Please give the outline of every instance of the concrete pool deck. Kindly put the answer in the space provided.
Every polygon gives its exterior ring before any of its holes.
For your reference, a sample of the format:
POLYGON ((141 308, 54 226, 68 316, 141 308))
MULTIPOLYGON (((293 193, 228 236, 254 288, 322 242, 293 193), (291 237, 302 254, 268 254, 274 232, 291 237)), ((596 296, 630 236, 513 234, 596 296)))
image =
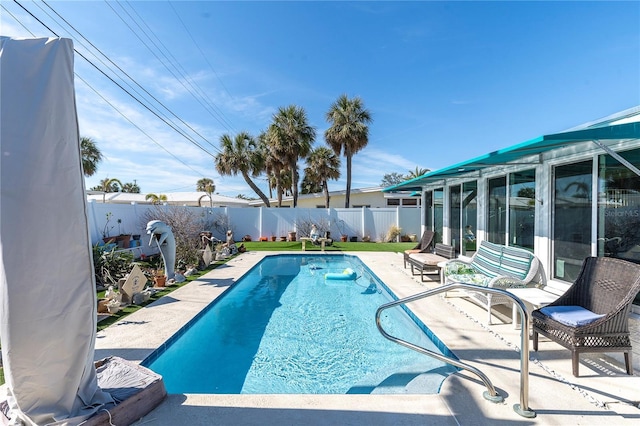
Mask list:
MULTIPOLYGON (((571 372, 571 359, 569 351, 545 339, 541 339, 539 352, 532 352, 529 368, 528 407, 538 415, 530 420, 514 413, 513 406, 520 403, 520 330, 514 330, 510 321, 511 307, 501 307, 494 325, 485 326, 486 311, 463 298, 434 296, 407 305, 463 362, 482 370, 506 401, 496 404, 483 399, 485 387, 475 375, 462 371, 446 378, 439 395, 214 395, 170 394, 162 404, 135 424, 244 425, 490 425, 515 423, 549 425, 636 424, 640 419, 640 332, 637 318, 630 320, 634 333, 634 376, 628 376, 624 371, 622 354, 591 354, 581 356, 580 377, 576 379, 571 372)), ((96 360, 113 355, 139 363, 266 255, 285 253, 247 252, 98 333, 95 354, 96 360)), ((354 252, 373 272, 401 298, 440 286, 438 281, 420 283, 420 276, 413 277, 404 267, 402 254, 377 252, 354 252)))

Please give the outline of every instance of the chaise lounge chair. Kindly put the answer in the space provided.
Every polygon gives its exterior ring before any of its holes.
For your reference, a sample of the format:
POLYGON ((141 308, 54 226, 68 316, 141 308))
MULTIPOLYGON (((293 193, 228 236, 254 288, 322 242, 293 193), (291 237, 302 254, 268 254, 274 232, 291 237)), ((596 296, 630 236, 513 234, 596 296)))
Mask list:
POLYGON ((624 352, 626 373, 633 376, 632 351, 628 323, 628 315, 632 302, 640 290, 640 265, 611 257, 588 257, 583 263, 581 271, 574 284, 558 299, 545 307, 532 311, 533 335, 533 350, 538 351, 538 334, 541 334, 570 350, 572 354, 572 367, 574 376, 579 377, 579 353, 610 352, 624 352))
POLYGON ((404 253, 404 268, 407 269, 407 263, 409 260, 409 256, 414 253, 425 253, 431 251, 434 236, 434 232, 429 230, 425 230, 422 236, 420 241, 413 249, 405 250, 404 253))

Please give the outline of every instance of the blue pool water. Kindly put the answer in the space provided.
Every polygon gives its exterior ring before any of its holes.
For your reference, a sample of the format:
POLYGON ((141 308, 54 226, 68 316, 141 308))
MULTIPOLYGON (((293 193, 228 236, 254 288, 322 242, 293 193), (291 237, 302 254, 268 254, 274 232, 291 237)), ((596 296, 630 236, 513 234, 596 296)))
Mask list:
MULTIPOLYGON (((375 312, 379 306, 393 299, 385 285, 356 257, 343 255, 304 256, 298 255, 280 255, 266 257, 171 339, 142 363, 162 375, 168 393, 260 394, 437 393, 442 382, 455 368, 389 341, 380 335, 375 323, 375 312), (342 273, 347 267, 357 272, 357 280, 325 280, 325 273, 342 273)), ((433 335, 424 325, 401 308, 385 310, 383 320, 384 328, 392 334, 435 351, 451 354, 433 335)))

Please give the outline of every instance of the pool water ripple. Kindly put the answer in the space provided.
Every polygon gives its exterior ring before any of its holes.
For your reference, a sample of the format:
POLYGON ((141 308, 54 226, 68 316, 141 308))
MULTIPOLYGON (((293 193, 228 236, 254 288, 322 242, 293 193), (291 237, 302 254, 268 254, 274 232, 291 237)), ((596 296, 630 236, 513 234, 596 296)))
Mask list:
MULTIPOLYGON (((205 313, 161 352, 152 355, 144 365, 161 374, 170 393, 227 393, 280 394, 411 393, 437 393, 443 379, 456 369, 384 339, 375 326, 375 309, 392 299, 385 286, 354 256, 324 256, 320 259, 303 256, 282 255, 265 258, 221 297, 210 305, 205 313), (324 273, 341 271, 350 267, 359 273, 356 281, 325 281, 324 273)), ((391 334, 440 352, 420 327, 398 307, 385 312, 383 319, 385 327, 391 334)))

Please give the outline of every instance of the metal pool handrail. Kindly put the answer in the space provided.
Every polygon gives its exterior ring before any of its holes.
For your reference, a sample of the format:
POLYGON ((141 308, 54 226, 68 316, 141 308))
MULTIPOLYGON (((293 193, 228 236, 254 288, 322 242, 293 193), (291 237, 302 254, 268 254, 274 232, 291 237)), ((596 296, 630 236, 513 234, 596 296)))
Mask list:
POLYGON ((521 346, 520 403, 513 406, 514 411, 523 417, 530 418, 536 417, 536 413, 528 407, 529 341, 528 337, 529 323, 529 315, 522 301, 511 293, 500 289, 461 283, 453 283, 381 305, 376 312, 376 325, 381 334, 386 338, 408 348, 468 371, 479 377, 488 389, 483 394, 485 399, 495 403, 503 402, 504 398, 498 394, 493 385, 486 375, 476 368, 453 358, 443 355, 388 334, 383 328, 381 322, 381 315, 383 311, 392 307, 405 304, 428 297, 456 289, 465 289, 475 291, 480 291, 509 297, 518 307, 522 319, 521 332, 521 346))

